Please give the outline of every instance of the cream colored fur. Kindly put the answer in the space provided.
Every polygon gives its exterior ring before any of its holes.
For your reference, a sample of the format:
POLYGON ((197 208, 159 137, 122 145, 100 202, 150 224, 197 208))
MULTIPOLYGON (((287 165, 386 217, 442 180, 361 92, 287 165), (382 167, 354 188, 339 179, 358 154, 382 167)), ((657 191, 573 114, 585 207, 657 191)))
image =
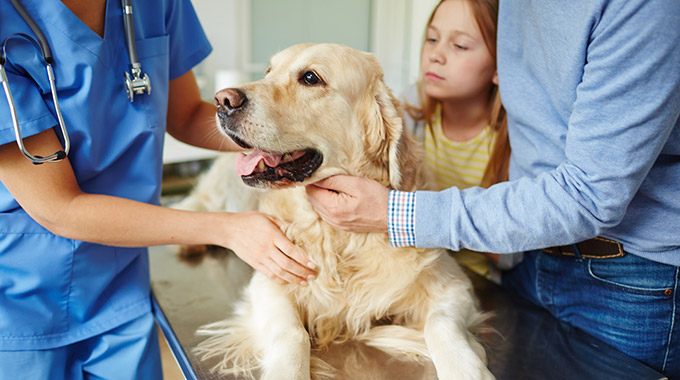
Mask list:
MULTIPOLYGON (((206 358, 218 359, 217 372, 280 380, 333 378, 335 369, 311 354, 312 350, 322 350, 334 342, 359 341, 400 357, 433 361, 440 379, 493 379, 487 368, 485 352, 473 334, 483 318, 476 305, 470 282, 455 261, 442 249, 396 248, 390 246, 387 234, 346 232, 335 229, 321 220, 308 202, 304 186, 290 186, 259 194, 259 210, 289 222, 285 234, 318 264, 318 278, 305 287, 278 283, 256 271, 232 317, 201 328, 198 332, 209 337, 197 349, 206 358)), ((241 138, 261 149, 279 153, 313 147, 323 154, 323 164, 309 179, 295 185, 308 184, 335 174, 349 174, 372 178, 393 189, 410 190, 427 187, 427 174, 422 169, 422 150, 403 128, 401 107, 382 80, 382 70, 373 56, 343 46, 330 44, 306 44, 291 47, 273 56, 269 72, 263 80, 239 87, 248 98, 247 110, 240 128, 241 138), (307 71, 313 71, 324 81, 323 85, 305 86, 298 78, 307 71)), ((225 176, 224 165, 232 160, 226 156, 214 165, 220 166, 205 176, 192 195, 184 203, 184 208, 221 210, 234 193, 225 176)))

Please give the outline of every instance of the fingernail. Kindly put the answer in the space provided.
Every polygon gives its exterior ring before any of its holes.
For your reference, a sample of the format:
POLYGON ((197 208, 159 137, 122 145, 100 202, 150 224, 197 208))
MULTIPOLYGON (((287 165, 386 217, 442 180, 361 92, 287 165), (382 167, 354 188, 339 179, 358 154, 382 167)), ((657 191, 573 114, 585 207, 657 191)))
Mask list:
POLYGON ((308 275, 307 277, 308 281, 309 279, 310 281, 315 279, 317 277, 314 275, 308 275))
POLYGON ((309 284, 305 281, 301 281, 300 284, 302 286, 306 286, 309 284))
POLYGON ((307 263, 308 268, 313 269, 311 270, 316 269, 317 265, 311 261, 307 263))

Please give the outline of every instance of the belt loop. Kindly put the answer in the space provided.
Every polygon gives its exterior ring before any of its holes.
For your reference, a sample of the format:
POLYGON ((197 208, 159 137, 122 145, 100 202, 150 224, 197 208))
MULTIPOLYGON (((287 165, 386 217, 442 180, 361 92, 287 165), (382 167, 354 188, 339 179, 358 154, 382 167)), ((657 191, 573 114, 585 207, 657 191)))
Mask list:
POLYGON ((575 255, 576 256, 578 260, 583 260, 583 257, 578 247, 578 244, 572 244, 571 247, 573 248, 575 255))

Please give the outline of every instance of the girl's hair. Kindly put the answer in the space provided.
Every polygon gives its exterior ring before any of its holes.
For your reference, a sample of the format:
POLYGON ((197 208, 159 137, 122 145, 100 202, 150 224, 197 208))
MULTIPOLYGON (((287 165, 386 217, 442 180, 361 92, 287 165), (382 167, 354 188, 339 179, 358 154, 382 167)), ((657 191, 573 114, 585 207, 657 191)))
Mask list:
MULTIPOLYGON (((507 129, 507 118, 505 110, 501 102, 498 86, 494 84, 491 93, 492 108, 490 115, 489 124, 497 135, 490 159, 484 173, 481 186, 488 187, 496 183, 507 180, 510 154, 510 148, 507 129)), ((496 62, 496 37, 499 0, 464 0, 470 6, 474 17, 486 46, 494 62, 496 62)), ((423 120, 430 126, 438 101, 426 95, 422 81, 418 82, 418 92, 420 108, 406 103, 404 108, 414 120, 423 120)), ((427 31, 439 6, 446 0, 441 0, 432 12, 426 25, 424 41, 427 35, 427 31)))

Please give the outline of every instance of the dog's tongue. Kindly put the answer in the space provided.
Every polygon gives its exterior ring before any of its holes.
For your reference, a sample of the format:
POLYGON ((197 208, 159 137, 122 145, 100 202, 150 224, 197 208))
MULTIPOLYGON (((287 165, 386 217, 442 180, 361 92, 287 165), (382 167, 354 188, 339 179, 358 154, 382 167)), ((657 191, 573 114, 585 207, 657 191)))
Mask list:
POLYGON ((282 159, 282 155, 269 153, 260 150, 256 150, 249 154, 239 153, 235 162, 235 168, 238 175, 243 176, 250 175, 258 165, 260 161, 264 160, 265 164, 270 167, 274 167, 278 166, 282 159))

